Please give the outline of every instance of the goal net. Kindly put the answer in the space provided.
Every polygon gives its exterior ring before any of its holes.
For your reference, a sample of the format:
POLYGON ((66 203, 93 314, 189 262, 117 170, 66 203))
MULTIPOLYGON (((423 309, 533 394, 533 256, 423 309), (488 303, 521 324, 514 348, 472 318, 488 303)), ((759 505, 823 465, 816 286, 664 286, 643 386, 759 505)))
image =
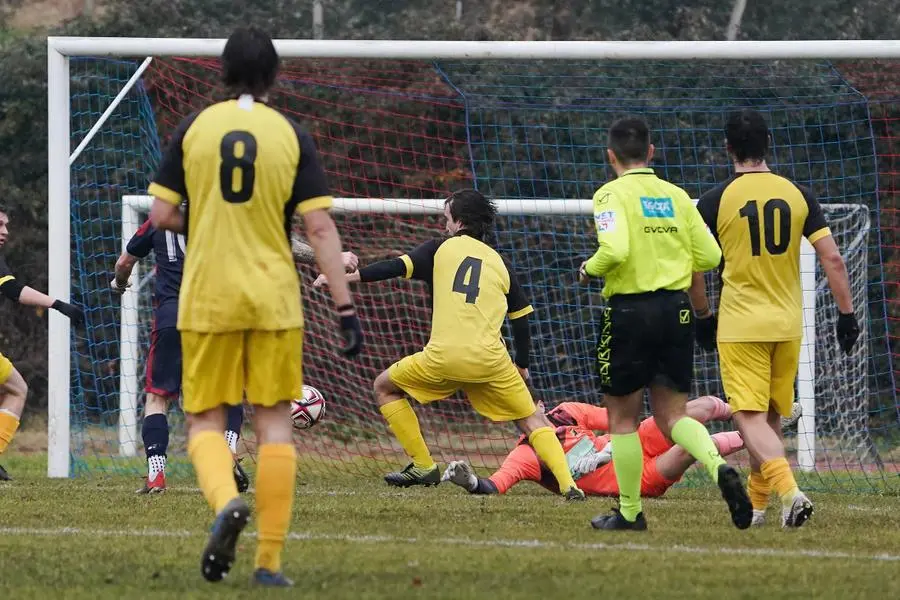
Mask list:
MULTIPOLYGON (((897 71, 893 63, 802 61, 730 61, 354 60, 285 58, 272 103, 314 135, 338 203, 334 214, 345 245, 365 264, 400 254, 441 233, 440 202, 450 190, 473 185, 499 202, 496 248, 511 261, 536 309, 532 322, 534 391, 548 406, 567 401, 602 403, 594 371, 595 326, 603 306, 598 286, 576 286, 576 267, 597 248, 589 201, 596 188, 612 176, 605 157, 605 133, 613 118, 630 112, 644 116, 653 130, 655 171, 696 197, 730 175, 722 131, 727 110, 751 105, 767 115, 773 136, 770 166, 777 171, 815 190, 847 264, 863 335, 850 356, 841 353, 835 337, 836 309, 823 273, 807 244, 803 253, 805 335, 796 392, 805 412, 797 433, 787 432, 790 459, 801 467, 803 486, 875 491, 897 485, 900 427, 891 348, 896 330, 895 214, 898 143, 892 132, 900 121, 900 106, 883 74, 897 71)), ((70 149, 83 145, 70 166, 70 295, 87 309, 87 328, 72 330, 68 343, 68 472, 141 470, 140 419, 152 307, 153 260, 144 261, 122 301, 107 288, 125 237, 146 217, 146 191, 168 137, 182 117, 224 97, 216 58, 156 56, 152 59, 73 57, 69 60, 70 149)), ((406 460, 380 416, 371 391, 375 376, 398 358, 421 349, 429 336, 430 306, 425 287, 403 280, 357 286, 354 293, 367 338, 363 356, 352 362, 336 356, 335 318, 328 296, 310 286, 316 270, 300 266, 307 323, 304 357, 304 381, 323 391, 328 417, 314 428, 294 434, 304 470, 375 475, 406 460)), ((478 468, 495 466, 517 441, 513 427, 486 422, 460 397, 417 409, 424 434, 438 462, 464 458, 478 468)), ((715 353, 696 352, 695 394, 723 394, 715 353)), ((184 453, 184 427, 173 408, 170 464, 184 453)), ((252 413, 249 409, 242 451, 253 457, 252 413)), ((51 413, 61 414, 62 401, 51 399, 51 413)), ((717 282, 709 278, 711 293, 717 297, 717 282)), ((734 457, 746 467, 746 452, 734 457)))

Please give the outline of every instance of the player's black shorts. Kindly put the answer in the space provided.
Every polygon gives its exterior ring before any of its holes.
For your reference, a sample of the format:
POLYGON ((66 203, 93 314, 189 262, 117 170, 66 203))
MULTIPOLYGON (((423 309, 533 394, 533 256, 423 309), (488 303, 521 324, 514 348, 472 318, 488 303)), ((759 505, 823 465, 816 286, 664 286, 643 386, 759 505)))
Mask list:
POLYGON ((682 393, 690 393, 693 371, 694 336, 692 311, 688 296, 685 292, 658 291, 644 294, 612 296, 603 314, 597 352, 597 370, 603 392, 615 396, 623 396, 653 384, 664 385, 682 393))
POLYGON ((180 334, 176 327, 167 327, 160 329, 154 329, 151 333, 150 351, 147 360, 145 392, 165 397, 177 397, 181 391, 182 369, 182 354, 180 334))

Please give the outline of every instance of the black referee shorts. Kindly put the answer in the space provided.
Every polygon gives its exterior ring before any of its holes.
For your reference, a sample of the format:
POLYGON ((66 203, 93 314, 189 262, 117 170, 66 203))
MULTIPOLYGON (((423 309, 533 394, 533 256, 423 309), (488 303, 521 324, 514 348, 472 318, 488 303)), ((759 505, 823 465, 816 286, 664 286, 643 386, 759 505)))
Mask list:
POLYGON ((694 340, 693 317, 689 298, 685 292, 658 291, 644 294, 612 296, 603 314, 597 350, 597 369, 603 393, 617 396, 623 396, 651 385, 662 385, 683 393, 690 393, 693 373, 694 340))

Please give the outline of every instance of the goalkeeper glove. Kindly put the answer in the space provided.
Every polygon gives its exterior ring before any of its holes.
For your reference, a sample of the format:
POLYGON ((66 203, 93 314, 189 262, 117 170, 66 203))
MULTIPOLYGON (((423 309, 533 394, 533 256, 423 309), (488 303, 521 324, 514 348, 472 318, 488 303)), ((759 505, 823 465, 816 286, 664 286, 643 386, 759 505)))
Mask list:
POLYGON ((860 335, 860 331, 857 319, 854 312, 845 314, 843 313, 839 314, 836 327, 836 331, 839 344, 845 353, 848 354, 852 351, 854 345, 860 335))
POLYGON ((442 476, 440 481, 449 481, 465 489, 471 493, 475 492, 478 486, 478 478, 467 463, 463 461, 451 461, 442 476))
POLYGON ((703 350, 710 351, 715 350, 716 346, 717 320, 715 313, 710 312, 708 316, 701 318, 695 317, 694 321, 695 327, 695 335, 697 343, 703 350))
POLYGON ((612 443, 607 443, 605 447, 600 451, 590 453, 578 459, 572 468, 572 477, 577 480, 593 472, 599 467, 608 463, 612 460, 612 443))
POLYGON ((340 314, 339 319, 340 333, 343 340, 343 344, 340 351, 345 357, 352 357, 358 355, 361 350, 363 342, 363 335, 361 325, 353 305, 344 305, 337 308, 340 314))
POLYGON ((67 316, 73 324, 80 325, 84 320, 84 313, 82 309, 71 304, 63 302, 59 300, 55 300, 51 306, 51 308, 67 316))
POLYGON ((127 282, 123 285, 120 285, 116 279, 113 279, 110 283, 110 288, 113 292, 118 294, 123 295, 127 289, 131 286, 131 282, 127 282))

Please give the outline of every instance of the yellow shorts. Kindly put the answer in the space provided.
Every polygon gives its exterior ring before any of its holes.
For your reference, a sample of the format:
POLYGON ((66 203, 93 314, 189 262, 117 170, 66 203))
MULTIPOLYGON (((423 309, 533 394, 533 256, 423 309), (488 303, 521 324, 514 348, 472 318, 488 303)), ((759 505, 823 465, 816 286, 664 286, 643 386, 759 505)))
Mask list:
POLYGON ((719 342, 718 349, 722 381, 728 402, 734 411, 750 411, 767 412, 771 407, 783 416, 790 416, 794 398, 794 385, 799 367, 800 340, 777 342, 719 342))
POLYGON ((389 367, 389 375, 392 382, 410 396, 420 403, 425 404, 449 397, 459 390, 463 390, 474 410, 483 416, 495 422, 504 422, 527 418, 537 410, 530 391, 512 362, 498 370, 496 376, 485 382, 467 382, 450 379, 444 376, 443 370, 427 363, 423 351, 403 358, 389 367))
POLYGON ((12 362, 4 355, 0 352, 0 386, 6 383, 12 373, 14 369, 12 362))
POLYGON ((183 378, 184 412, 199 413, 224 405, 237 405, 241 403, 246 392, 247 401, 254 405, 270 407, 280 402, 302 397, 302 351, 303 329, 276 331, 251 330, 221 333, 181 332, 183 360, 183 378))

